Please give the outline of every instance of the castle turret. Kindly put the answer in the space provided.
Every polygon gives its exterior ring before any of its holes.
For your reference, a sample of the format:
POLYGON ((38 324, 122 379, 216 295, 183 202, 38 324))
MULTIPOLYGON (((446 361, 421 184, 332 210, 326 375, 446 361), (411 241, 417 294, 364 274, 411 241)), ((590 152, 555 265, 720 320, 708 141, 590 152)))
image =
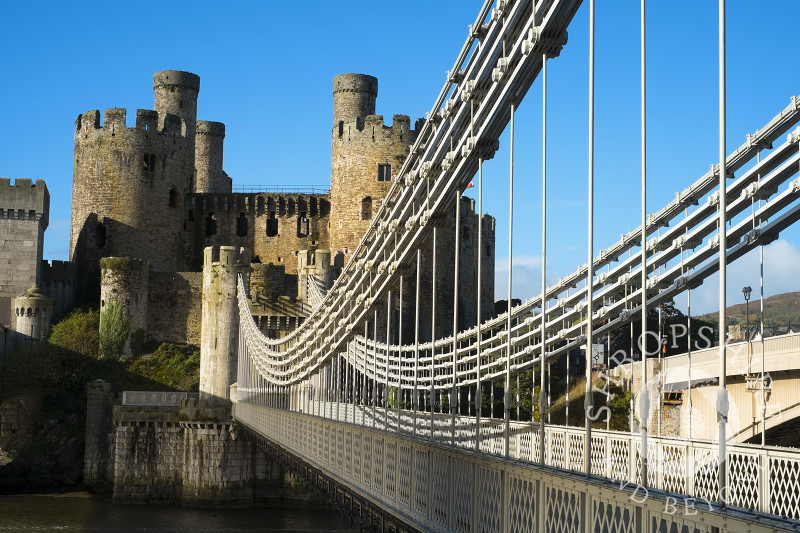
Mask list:
POLYGON ((232 189, 232 182, 223 169, 223 145, 225 134, 225 125, 219 122, 203 121, 197 121, 196 125, 195 154, 195 183, 193 192, 200 193, 230 193, 232 189))
POLYGON ((331 197, 330 236, 332 253, 343 252, 345 263, 360 241, 388 191, 417 134, 417 130, 412 130, 409 117, 404 115, 393 115, 392 126, 384 126, 383 116, 374 114, 378 83, 375 77, 358 74, 343 74, 334 78, 333 86, 334 104, 334 124, 332 134, 331 197))
POLYGON ((375 114, 375 107, 378 89, 378 79, 372 76, 361 74, 342 74, 335 77, 333 81, 334 109, 334 127, 359 120, 363 121, 366 116, 375 114))
POLYGON ((138 354, 146 338, 148 301, 149 295, 149 265, 147 261, 126 257, 109 257, 101 259, 101 310, 100 333, 103 353, 107 356, 128 358, 138 354))
POLYGON ((154 73, 153 78, 153 87, 155 94, 155 109, 160 118, 159 125, 163 125, 164 119, 169 114, 178 116, 183 122, 183 134, 189 140, 190 144, 194 144, 194 140, 196 128, 197 108, 197 100, 200 87, 200 78, 196 74, 180 71, 167 70, 154 73))
POLYGON ((201 340, 200 394, 203 398, 222 400, 228 399, 230 387, 237 379, 237 364, 239 321, 237 298, 237 278, 240 273, 244 275, 246 284, 248 283, 250 266, 250 251, 244 248, 222 246, 205 248, 204 253, 201 340))
POLYGON ((22 296, 16 298, 14 303, 15 307, 15 329, 17 333, 17 347, 22 346, 28 340, 37 341, 46 339, 49 334, 53 316, 54 300, 44 295, 37 286, 33 286, 22 296))

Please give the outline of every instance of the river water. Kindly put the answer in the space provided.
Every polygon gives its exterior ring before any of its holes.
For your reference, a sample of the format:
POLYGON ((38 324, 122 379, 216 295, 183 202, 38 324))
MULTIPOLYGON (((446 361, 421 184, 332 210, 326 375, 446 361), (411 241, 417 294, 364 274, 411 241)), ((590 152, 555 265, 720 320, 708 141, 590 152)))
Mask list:
POLYGON ((333 511, 317 510, 271 509, 216 510, 152 506, 117 505, 106 499, 97 499, 84 495, 57 495, 25 496, 0 496, 0 532, 56 531, 61 532, 131 533, 135 532, 164 533, 192 532, 233 533, 260 532, 285 533, 317 532, 346 533, 358 532, 359 528, 350 524, 333 511))

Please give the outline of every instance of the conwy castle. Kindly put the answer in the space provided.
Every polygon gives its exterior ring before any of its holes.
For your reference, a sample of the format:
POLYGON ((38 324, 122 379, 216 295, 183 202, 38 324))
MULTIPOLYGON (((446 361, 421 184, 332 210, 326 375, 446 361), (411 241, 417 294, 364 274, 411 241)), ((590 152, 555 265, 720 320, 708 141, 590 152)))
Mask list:
MULTIPOLYGON (((275 460, 237 432, 231 422, 229 395, 236 378, 238 333, 237 276, 243 275, 253 316, 264 334, 277 339, 295 329, 312 313, 352 255, 389 192, 423 122, 395 114, 389 127, 375 111, 379 80, 369 75, 343 74, 334 78, 330 192, 323 194, 253 192, 234 194, 232 180, 223 169, 224 123, 196 120, 200 78, 189 72, 163 71, 154 74, 155 110, 136 110, 135 124, 129 128, 126 109, 83 112, 75 120, 70 252, 70 261, 43 261, 43 241, 48 222, 50 198, 44 180, 0 180, 0 225, 4 239, 0 246, 0 318, 8 352, 47 337, 52 323, 75 305, 99 305, 101 340, 106 316, 118 316, 126 325, 121 345, 104 355, 135 357, 152 341, 200 345, 200 398, 187 398, 181 393, 152 393, 173 400, 131 401, 113 394, 109 384, 99 380, 88 385, 83 480, 87 487, 110 489, 115 501, 225 507, 261 505, 288 498, 302 504, 308 493, 294 491, 275 460)), ((460 224, 459 330, 475 326, 479 254, 483 254, 481 300, 486 320, 494 311, 494 218, 484 215, 480 250, 474 201, 462 197, 458 222, 455 204, 450 214, 432 222, 441 229, 420 260, 421 340, 453 334, 453 306, 440 306, 434 322, 430 301, 435 286, 437 300, 452 302, 456 224, 460 224)), ((394 334, 391 343, 411 343, 414 335, 411 327, 398 339, 396 323, 413 317, 416 292, 405 285, 402 296, 376 310, 374 333, 385 335, 388 326, 394 334)))
MULTIPOLYGON (((47 336, 51 323, 75 303, 99 301, 102 309, 118 304, 131 329, 122 355, 134 356, 146 341, 201 344, 202 317, 203 299, 203 272, 219 260, 220 250, 247 250, 251 309, 264 334, 277 338, 296 328, 311 312, 315 298, 327 290, 350 257, 380 207, 414 141, 423 119, 412 124, 408 116, 394 114, 391 126, 385 126, 383 117, 374 114, 379 80, 369 75, 345 74, 334 77, 330 194, 233 193, 232 180, 223 169, 225 124, 196 119, 200 77, 189 72, 163 71, 154 74, 155 110, 136 110, 135 126, 129 127, 126 109, 84 112, 75 120, 70 261, 42 261, 43 237, 48 224, 49 196, 44 180, 4 179, 0 183, 0 220, 5 238, 0 249, 0 322, 7 330, 9 348, 47 336)), ((460 283, 460 328, 471 327, 476 321, 474 300, 476 293, 478 254, 482 254, 482 307, 489 317, 494 308, 494 218, 484 214, 482 250, 477 249, 478 216, 471 199, 461 198, 460 283)), ((455 241, 455 207, 449 218, 441 221, 436 246, 437 297, 452 301, 452 275, 455 241)), ((452 309, 444 305, 437 317, 436 336, 452 333, 452 309)), ((421 294, 430 296, 432 287, 430 256, 424 255, 421 294)), ((413 294, 406 294, 400 315, 414 308, 413 294)), ((429 317, 421 334, 423 339, 432 337, 429 317)), ((423 317, 430 307, 421 302, 423 317)))

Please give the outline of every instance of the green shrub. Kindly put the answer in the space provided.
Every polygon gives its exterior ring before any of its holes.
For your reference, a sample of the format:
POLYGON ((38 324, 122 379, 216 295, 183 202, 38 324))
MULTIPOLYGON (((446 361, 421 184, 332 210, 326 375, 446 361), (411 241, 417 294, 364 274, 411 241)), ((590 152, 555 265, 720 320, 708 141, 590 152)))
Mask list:
POLYGON ((95 359, 100 355, 100 339, 99 334, 100 314, 95 310, 76 310, 55 324, 50 333, 49 342, 56 350, 61 352, 68 351, 83 357, 95 359))
POLYGON ((104 357, 119 359, 123 353, 123 350, 130 331, 129 323, 123 318, 122 307, 118 302, 108 303, 102 311, 100 315, 100 343, 104 357))

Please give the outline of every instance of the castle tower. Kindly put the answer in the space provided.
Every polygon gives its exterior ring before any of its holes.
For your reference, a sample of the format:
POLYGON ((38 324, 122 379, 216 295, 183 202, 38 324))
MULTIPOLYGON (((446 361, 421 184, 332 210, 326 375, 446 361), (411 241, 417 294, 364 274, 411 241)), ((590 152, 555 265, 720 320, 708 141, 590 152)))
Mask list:
POLYGON ((229 399, 229 387, 237 380, 237 363, 239 328, 239 317, 237 299, 237 278, 240 273, 244 275, 246 287, 249 281, 250 261, 250 253, 249 249, 227 246, 205 248, 204 253, 201 333, 201 361, 199 390, 202 397, 209 399, 229 399))
POLYGON ((103 345, 102 348, 105 356, 120 356, 125 359, 139 354, 146 337, 148 301, 149 293, 149 265, 147 261, 128 257, 109 257, 101 259, 101 314, 100 331, 101 343, 105 343, 108 338, 111 345, 103 345), (115 326, 112 320, 104 319, 105 313, 118 313, 127 330, 124 338, 115 339, 112 330, 115 326))
POLYGON ((30 179, 17 178, 12 186, 10 178, 0 178, 0 256, 0 324, 14 326, 14 299, 32 286, 41 286, 42 282, 40 266, 42 262, 44 233, 48 226, 50 197, 46 184, 41 179, 34 182, 30 179))
POLYGON ((197 108, 197 100, 200 87, 200 78, 196 74, 180 71, 166 70, 155 73, 153 77, 153 87, 155 95, 155 109, 159 116, 159 127, 163 126, 164 118, 168 115, 177 115, 183 122, 182 133, 186 138, 190 145, 194 145, 195 139, 197 108))
POLYGON ((54 300, 44 295, 37 286, 33 286, 22 296, 16 298, 14 302, 15 310, 15 330, 17 334, 16 346, 20 347, 28 340, 39 341, 47 338, 49 334, 53 316, 54 300))
POLYGON ((232 182, 223 169, 223 145, 225 134, 225 125, 219 122, 203 121, 197 121, 196 126, 195 153, 195 181, 193 193, 232 193, 232 182))
POLYGON ((77 262, 78 294, 86 294, 87 285, 96 288, 99 276, 99 261, 100 257, 129 256, 147 260, 154 271, 178 271, 182 262, 183 240, 183 196, 188 192, 194 171, 196 106, 199 79, 195 74, 166 71, 154 75, 157 111, 137 110, 135 127, 126 127, 127 113, 125 109, 107 109, 101 125, 99 110, 80 114, 75 123, 75 149, 70 253, 72 261, 77 262))
POLYGON ((334 78, 333 84, 334 106, 334 123, 332 132, 331 199, 330 236, 332 253, 342 251, 346 262, 360 241, 390 188, 417 134, 417 130, 412 130, 409 117, 404 115, 394 115, 391 127, 384 126, 382 116, 374 115, 378 84, 377 78, 360 74, 343 74, 334 78))

